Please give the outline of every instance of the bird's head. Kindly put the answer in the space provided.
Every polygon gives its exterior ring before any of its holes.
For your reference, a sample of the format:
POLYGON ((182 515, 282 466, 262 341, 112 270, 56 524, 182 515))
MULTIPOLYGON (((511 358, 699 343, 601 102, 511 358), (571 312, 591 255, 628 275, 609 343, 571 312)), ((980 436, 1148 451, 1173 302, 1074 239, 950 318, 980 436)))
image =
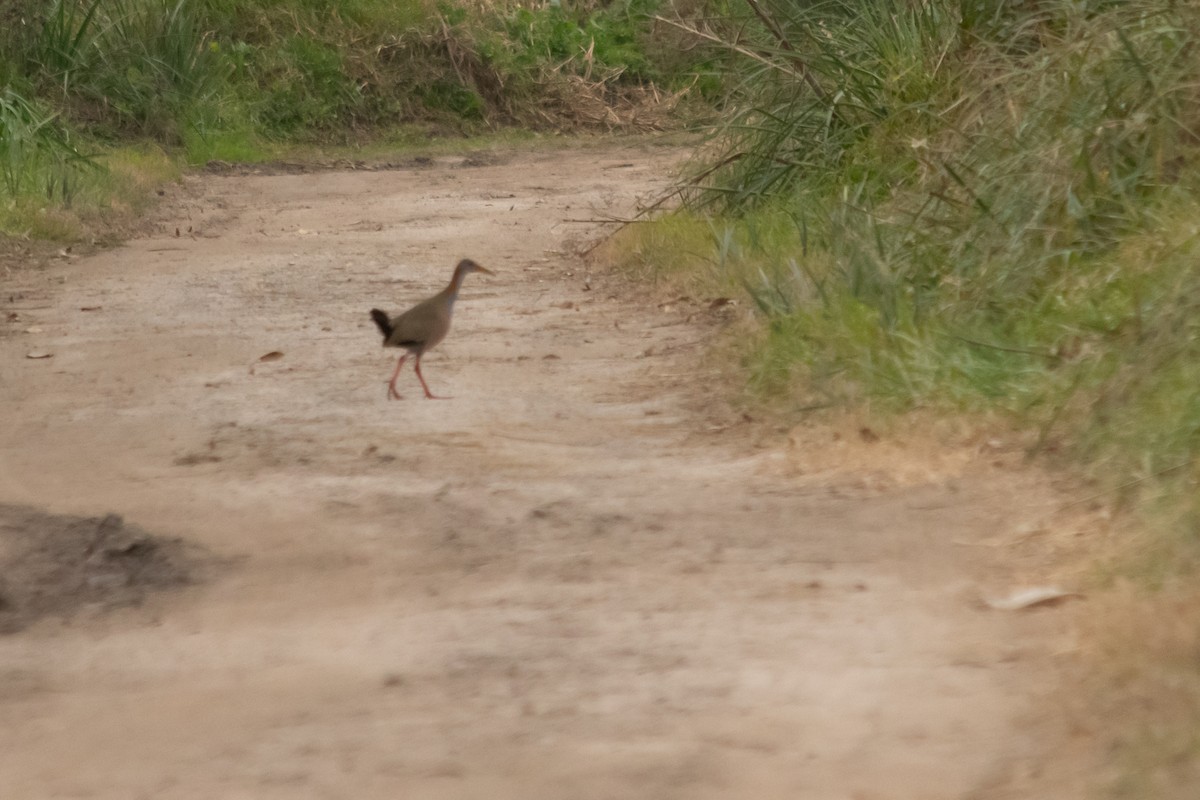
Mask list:
POLYGON ((495 273, 483 267, 471 259, 467 258, 461 260, 456 267, 456 272, 464 276, 474 272, 478 272, 490 275, 494 275, 495 273))

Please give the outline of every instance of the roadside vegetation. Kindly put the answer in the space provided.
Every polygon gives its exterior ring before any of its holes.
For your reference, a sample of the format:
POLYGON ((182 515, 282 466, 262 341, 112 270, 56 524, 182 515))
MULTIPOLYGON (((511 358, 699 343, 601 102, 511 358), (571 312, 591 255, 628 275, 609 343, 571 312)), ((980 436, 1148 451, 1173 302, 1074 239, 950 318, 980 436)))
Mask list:
POLYGON ((109 216, 146 200, 146 184, 208 161, 263 161, 299 146, 333 146, 506 131, 647 131, 667 126, 685 96, 713 93, 712 81, 698 82, 695 58, 670 45, 679 36, 657 30, 653 16, 663 0, 617 0, 592 3, 450 2, 446 0, 10 0, 0 5, 0 231, 53 239, 82 235, 91 215, 109 216))
POLYGON ((745 291, 767 322, 748 354, 752 387, 798 404, 862 402, 898 410, 924 406, 1006 410, 1038 428, 1040 451, 1071 452, 1102 478, 1173 487, 1191 499, 1200 437, 1200 220, 1195 169, 1200 146, 1200 53, 1192 42, 1200 29, 1200 8, 1190 4, 1083 2, 828 2, 803 6, 774 0, 748 0, 746 19, 731 18, 708 36, 745 52, 738 99, 699 164, 702 177, 683 186, 684 210, 659 224, 639 227, 625 237, 628 261, 690 271, 745 291))
POLYGON ((1200 756, 1200 620, 1194 587, 1200 550, 1200 185, 1196 169, 1200 152, 1200 5, 1146 0, 1043 0, 1017 3, 970 0, 793 3, 785 0, 741 0, 715 20, 679 23, 699 42, 730 56, 735 96, 681 192, 682 210, 656 223, 629 227, 615 242, 616 257, 635 270, 669 272, 719 293, 740 292, 757 310, 760 324, 744 338, 743 357, 752 394, 796 414, 831 406, 1000 414, 1029 433, 1028 454, 1064 461, 1091 478, 1108 507, 1131 510, 1154 535, 1125 537, 1119 558, 1096 571, 1093 591, 1133 582, 1148 610, 1116 636, 1126 690, 1174 722, 1149 728, 1130 775, 1159 775, 1114 789, 1127 797, 1175 796, 1170 787, 1194 787, 1200 756))

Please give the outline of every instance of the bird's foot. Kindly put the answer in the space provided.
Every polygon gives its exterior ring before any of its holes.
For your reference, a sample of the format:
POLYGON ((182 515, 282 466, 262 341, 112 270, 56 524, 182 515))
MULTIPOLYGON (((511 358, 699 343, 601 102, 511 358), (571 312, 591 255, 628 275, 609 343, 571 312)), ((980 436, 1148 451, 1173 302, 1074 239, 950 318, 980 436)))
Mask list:
POLYGON ((442 396, 434 395, 430 393, 426 393, 426 399, 437 400, 447 400, 454 399, 450 396, 442 396))
POLYGON ((404 398, 395 390, 395 388, 393 385, 389 384, 387 396, 389 400, 400 400, 404 398))

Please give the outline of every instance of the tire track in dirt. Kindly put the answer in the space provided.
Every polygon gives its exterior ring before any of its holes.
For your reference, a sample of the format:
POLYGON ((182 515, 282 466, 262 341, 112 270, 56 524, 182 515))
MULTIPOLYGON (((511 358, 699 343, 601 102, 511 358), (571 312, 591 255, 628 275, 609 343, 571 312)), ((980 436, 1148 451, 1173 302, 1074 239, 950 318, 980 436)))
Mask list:
MULTIPOLYGON (((53 270, 10 274, 11 292, 41 299, 20 321, 42 331, 0 337, 0 400, 7 417, 0 441, 0 500, 68 514, 118 513, 147 530, 192 541, 233 562, 221 577, 130 609, 50 620, 0 642, 0 780, 10 797, 171 798, 618 797, 1003 798, 1033 787, 1061 729, 1045 721, 1066 628, 1054 613, 1003 617, 966 602, 963 588, 990 576, 992 549, 972 547, 1053 506, 1054 494, 1036 477, 992 469, 975 456, 914 481, 870 486, 854 474, 826 481, 796 474, 807 447, 761 446, 696 376, 705 328, 578 262, 564 218, 628 212, 634 197, 661 186, 675 151, 619 145, 499 157, 477 167, 452 158, 414 169, 192 179, 157 234, 53 270), (366 309, 399 308, 441 286, 459 256, 471 256, 500 274, 467 281, 450 338, 425 361, 427 380, 454 400, 427 403, 410 373, 402 376, 403 403, 384 399, 394 351, 383 351, 366 309), (54 352, 46 362, 22 358, 32 345, 54 352)), ((1078 787, 1056 785, 1054 797, 1071 798, 1078 787)))

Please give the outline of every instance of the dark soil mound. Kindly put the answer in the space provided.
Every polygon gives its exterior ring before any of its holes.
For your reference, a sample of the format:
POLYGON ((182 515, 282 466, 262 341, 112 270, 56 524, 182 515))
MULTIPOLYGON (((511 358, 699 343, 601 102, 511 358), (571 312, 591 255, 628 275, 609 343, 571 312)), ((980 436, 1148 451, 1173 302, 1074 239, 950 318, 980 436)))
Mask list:
POLYGON ((116 513, 92 518, 52 515, 25 507, 0 504, 0 633, 11 633, 46 615, 68 616, 84 607, 104 609, 140 604, 149 592, 183 586, 195 582, 199 569, 209 558, 205 552, 176 538, 158 537, 127 523, 116 513))

